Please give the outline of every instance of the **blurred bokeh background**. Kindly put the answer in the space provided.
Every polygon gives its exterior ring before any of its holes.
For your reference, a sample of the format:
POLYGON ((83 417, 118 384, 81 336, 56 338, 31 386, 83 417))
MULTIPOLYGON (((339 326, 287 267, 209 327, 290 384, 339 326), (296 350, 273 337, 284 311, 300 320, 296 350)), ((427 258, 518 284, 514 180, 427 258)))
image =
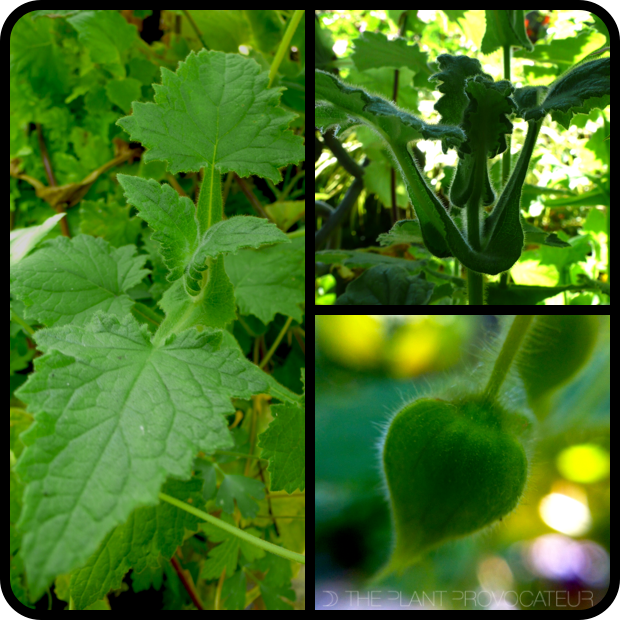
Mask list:
POLYGON ((610 496, 610 369, 609 316, 600 317, 600 336, 594 355, 586 368, 555 396, 550 416, 537 423, 535 444, 529 454, 531 473, 524 499, 513 514, 479 534, 445 544, 428 555, 399 578, 370 587, 369 579, 388 559, 393 541, 389 507, 382 488, 377 446, 385 423, 405 403, 418 395, 436 392, 468 378, 499 329, 497 316, 385 316, 364 315, 358 316, 319 316, 316 320, 316 434, 315 438, 316 514, 316 609, 437 609, 465 610, 586 609, 603 599, 609 584, 610 496))

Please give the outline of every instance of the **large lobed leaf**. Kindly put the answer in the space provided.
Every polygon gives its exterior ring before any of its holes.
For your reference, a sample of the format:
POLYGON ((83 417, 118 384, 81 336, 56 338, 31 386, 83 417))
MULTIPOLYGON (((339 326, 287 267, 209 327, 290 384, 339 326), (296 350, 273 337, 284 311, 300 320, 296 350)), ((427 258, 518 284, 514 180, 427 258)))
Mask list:
POLYGON ((191 52, 174 73, 162 67, 162 85, 155 85, 155 103, 133 102, 133 115, 121 119, 116 123, 127 131, 133 140, 139 141, 149 148, 144 161, 159 160, 168 161, 171 173, 198 171, 204 167, 213 167, 221 173, 235 171, 240 177, 256 175, 268 178, 276 183, 282 180, 279 167, 302 161, 305 156, 302 137, 287 131, 287 126, 295 116, 278 106, 283 88, 268 88, 269 76, 254 60, 242 56, 203 49, 199 53, 191 52))
POLYGON ((141 268, 146 261, 146 255, 136 255, 137 249, 134 244, 115 249, 104 239, 79 234, 74 238, 58 237, 42 244, 41 248, 24 258, 11 269, 11 292, 26 304, 26 319, 36 320, 49 327, 68 323, 83 324, 90 319, 95 311, 102 310, 120 317, 129 313, 134 303, 127 293, 129 289, 140 283, 148 271, 141 268))
POLYGON ((168 476, 188 479, 195 452, 231 447, 232 441, 224 415, 234 412, 231 397, 248 398, 253 394, 278 391, 272 379, 248 361, 237 347, 222 343, 223 332, 188 330, 155 346, 131 315, 122 320, 99 311, 86 326, 68 325, 39 331, 35 336, 38 348, 46 353, 35 362, 36 371, 18 393, 35 416, 35 423, 22 437, 27 445, 16 468, 27 484, 19 527, 24 532, 22 550, 32 594, 36 599, 54 577, 83 565, 111 529, 124 522, 135 508, 156 504, 161 485, 168 476))

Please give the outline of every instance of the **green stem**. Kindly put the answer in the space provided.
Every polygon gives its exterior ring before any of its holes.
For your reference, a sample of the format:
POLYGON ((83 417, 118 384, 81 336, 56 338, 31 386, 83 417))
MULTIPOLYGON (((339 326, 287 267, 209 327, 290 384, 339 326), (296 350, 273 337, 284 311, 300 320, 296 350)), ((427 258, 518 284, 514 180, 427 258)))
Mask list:
POLYGON ((202 168, 202 184, 200 189, 197 207, 197 217, 199 224, 199 233, 204 234, 211 227, 215 224, 223 220, 222 180, 221 176, 212 164, 206 169, 202 168))
MULTIPOLYGON (((502 156, 502 188, 505 186, 510 175, 511 165, 511 141, 512 133, 505 134, 507 147, 502 156)), ((511 81, 512 45, 503 45, 503 56, 504 80, 511 81)))
POLYGON ((479 252, 481 248, 480 221, 481 198, 485 181, 487 174, 486 152, 481 149, 475 156, 473 171, 473 180, 472 190, 467 205, 467 239, 471 247, 475 252, 479 252))
POLYGON ((403 179, 411 202, 419 222, 424 243, 429 251, 437 257, 447 257, 452 255, 446 240, 444 222, 441 215, 442 210, 446 216, 445 209, 428 185, 421 173, 417 168, 412 155, 409 151, 406 144, 395 142, 388 142, 394 158, 403 179))
POLYGON ((35 334, 35 330, 27 323, 15 312, 11 310, 11 320, 14 322, 19 324, 29 336, 33 336, 35 334))
POLYGON ((159 498, 181 509, 202 519, 207 522, 228 532, 260 548, 289 560, 305 564, 305 556, 280 547, 250 534, 211 515, 188 504, 166 494, 159 492, 159 498))
POLYGON ((304 10, 295 10, 295 11, 287 26, 287 28, 281 41, 270 69, 269 80, 269 86, 271 86, 276 76, 279 67, 286 54, 289 50, 291 40, 304 14, 304 10))
POLYGON ((514 360, 521 346, 523 339, 528 331, 535 315, 517 315, 507 335, 497 359, 487 386, 484 393, 485 398, 488 402, 492 402, 496 400, 498 393, 506 378, 514 360))
POLYGON ((482 274, 476 272, 470 269, 467 269, 468 293, 469 305, 484 305, 484 293, 483 278, 482 274))
MULTIPOLYGON (((481 201, 484 186, 487 175, 487 162, 486 151, 476 152, 473 170, 473 184, 471 194, 466 206, 467 214, 467 239, 471 248, 476 252, 480 252, 481 246, 480 221, 481 201)), ((482 275, 468 268, 467 272, 469 305, 484 305, 484 281, 482 275)))
POLYGON ((262 370, 266 366, 269 361, 276 350, 291 324, 293 319, 290 316, 276 339, 267 353, 265 357, 261 362, 259 366, 262 370))

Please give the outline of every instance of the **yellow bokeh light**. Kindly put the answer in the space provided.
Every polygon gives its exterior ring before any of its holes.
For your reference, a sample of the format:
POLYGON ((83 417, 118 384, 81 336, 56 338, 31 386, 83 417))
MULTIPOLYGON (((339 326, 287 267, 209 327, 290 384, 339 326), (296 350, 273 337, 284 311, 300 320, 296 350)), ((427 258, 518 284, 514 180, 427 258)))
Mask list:
POLYGON ((317 330, 317 339, 322 351, 332 359, 346 366, 358 369, 372 368, 379 365, 382 361, 384 338, 384 333, 381 323, 368 315, 351 315, 337 316, 325 315, 316 318, 317 330))
POLYGON ((571 447, 562 451, 558 457, 557 462, 558 469, 564 478, 575 482, 586 483, 593 483, 606 478, 609 474, 610 468, 610 456, 608 452, 599 446, 592 444, 585 444, 571 447))

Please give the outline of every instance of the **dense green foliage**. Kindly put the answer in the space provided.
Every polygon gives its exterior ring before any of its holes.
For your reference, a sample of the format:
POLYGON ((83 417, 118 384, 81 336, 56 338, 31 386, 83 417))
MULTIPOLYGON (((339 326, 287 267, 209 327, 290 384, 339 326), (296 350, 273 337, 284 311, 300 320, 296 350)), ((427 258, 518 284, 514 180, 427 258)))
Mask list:
POLYGON ((46 607, 52 582, 55 596, 71 609, 122 609, 108 595, 118 590, 162 590, 163 609, 294 609, 296 597, 292 584, 305 560, 304 524, 305 452, 303 98, 289 92, 303 85, 303 11, 174 11, 166 16, 171 27, 181 17, 183 37, 170 30, 165 39, 148 46, 136 28, 150 11, 79 10, 30 12, 17 22, 11 36, 11 145, 12 169, 11 298, 11 585, 19 602, 46 607), (227 27, 237 31, 234 40, 218 37, 227 27), (252 50, 247 56, 238 52, 240 44, 252 50))
MULTIPOLYGON (((610 102, 610 60, 603 35, 593 30, 583 32, 582 39, 549 41, 546 57, 526 36, 523 11, 488 11, 480 50, 485 54, 502 51, 504 79, 495 79, 484 71, 481 59, 457 53, 441 53, 438 45, 436 55, 419 52, 422 34, 416 32, 414 11, 401 13, 401 35, 411 28, 415 44, 378 33, 364 33, 354 40, 353 70, 348 81, 338 77, 335 62, 330 72, 315 67, 315 124, 339 162, 355 177, 357 182, 315 235, 316 250, 320 250, 344 219, 365 186, 392 207, 392 230, 378 239, 384 248, 369 256, 363 251, 339 251, 334 247, 315 253, 319 267, 332 264, 367 269, 335 303, 343 305, 388 304, 426 305, 436 303, 462 303, 463 281, 458 282, 454 257, 467 271, 467 304, 508 303, 493 295, 497 285, 486 286, 487 276, 506 274, 521 260, 526 243, 537 243, 568 252, 571 242, 525 223, 522 211, 524 186, 546 116, 565 129, 585 122, 585 115, 595 121, 610 102), (444 154, 455 148, 459 161, 442 186, 442 199, 436 193, 436 178, 431 185, 424 171, 423 155, 413 143, 420 140, 440 142, 444 154), (532 85, 522 86, 511 75, 514 48, 525 48, 518 56, 547 62, 561 43, 571 46, 572 57, 565 57, 547 83, 540 78, 546 73, 530 71, 532 85), (380 170, 364 167, 376 160, 381 147, 401 179, 416 219, 400 219, 394 179, 389 200, 379 180, 380 170), (440 118, 437 124, 422 120, 411 104, 419 103, 399 77, 413 74, 413 85, 418 88, 430 79, 442 96, 433 105, 440 118), (351 134, 354 129, 369 154, 362 168, 347 162, 350 157, 333 142, 351 134), (523 122, 526 131, 516 163, 512 166, 511 139, 514 122, 523 122), (501 163, 491 178, 491 163, 501 154, 501 163), (583 41, 591 36, 591 53, 585 51, 583 41), (387 92, 386 80, 394 80, 394 88, 387 92), (426 249, 417 251, 420 236, 426 249), (409 257, 401 247, 409 244, 409 257), (429 75, 428 67, 437 67, 429 75)), ((609 292, 604 286, 590 283, 585 273, 574 284, 593 291, 609 292)), ((530 304, 540 300, 530 291, 515 289, 514 293, 529 293, 530 304)), ((508 275, 502 275, 499 289, 507 289, 508 275)), ((316 211, 323 221, 324 206, 316 211)), ((545 290, 542 299, 553 295, 545 290)), ((556 294, 568 290, 557 287, 556 294)))

